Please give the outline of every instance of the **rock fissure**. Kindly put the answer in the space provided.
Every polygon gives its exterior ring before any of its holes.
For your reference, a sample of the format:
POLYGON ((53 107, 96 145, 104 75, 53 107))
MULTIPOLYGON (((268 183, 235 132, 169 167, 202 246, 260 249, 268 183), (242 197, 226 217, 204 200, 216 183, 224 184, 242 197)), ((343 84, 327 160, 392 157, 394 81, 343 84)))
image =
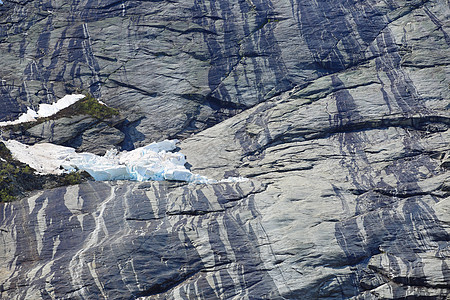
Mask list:
MULTIPOLYGON (((66 3, 59 1, 5 1, 0 7, 0 43, 2 66, 0 73, 0 121, 9 120, 42 103, 51 103, 57 96, 85 90, 120 111, 120 116, 93 123, 74 114, 25 129, 33 134, 2 132, 3 136, 33 144, 46 134, 54 142, 62 140, 69 146, 101 152, 114 146, 128 151, 172 136, 183 139, 179 146, 193 172, 216 179, 241 176, 253 178, 247 181, 195 185, 176 182, 92 182, 44 190, 0 207, 0 299, 92 298, 119 299, 213 299, 217 298, 286 299, 446 299, 449 292, 449 156, 448 28, 449 8, 445 0, 354 1, 270 0, 179 1, 165 0, 126 2, 107 0, 66 3)), ((16 172, 1 159, 0 183, 9 186, 4 172, 16 172)))
MULTIPOLYGON (((364 121, 355 121, 350 124, 326 128, 322 131, 319 131, 307 128, 305 133, 284 133, 275 137, 270 141, 256 150, 246 153, 246 156, 252 156, 262 152, 272 147, 282 145, 285 141, 296 142, 328 138, 333 135, 341 133, 352 132, 359 132, 378 129, 386 129, 390 127, 407 128, 412 128, 418 130, 426 131, 425 124, 441 124, 450 125, 450 117, 435 115, 433 116, 429 116, 395 117, 364 121)), ((295 131, 295 128, 291 128, 292 131, 295 131)))

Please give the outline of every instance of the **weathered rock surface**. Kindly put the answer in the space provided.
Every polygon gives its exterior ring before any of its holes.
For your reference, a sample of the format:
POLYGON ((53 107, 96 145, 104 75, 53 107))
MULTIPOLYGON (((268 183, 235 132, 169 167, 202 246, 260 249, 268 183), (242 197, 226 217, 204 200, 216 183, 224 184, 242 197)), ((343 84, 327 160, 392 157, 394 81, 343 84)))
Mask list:
POLYGON ((94 299, 102 298, 127 299, 152 295, 156 297, 179 293, 197 294, 206 299, 214 298, 218 293, 226 297, 250 295, 257 297, 280 297, 273 280, 264 266, 264 258, 259 255, 260 239, 263 232, 255 218, 258 214, 254 206, 254 195, 264 190, 264 186, 251 182, 232 184, 174 186, 167 183, 155 183, 131 184, 127 182, 111 183, 92 183, 41 192, 21 202, 21 208, 16 203, 4 205, 1 215, 2 223, 1 231, 3 244, 1 255, 1 296, 11 299, 30 299, 43 297, 71 299, 75 298, 94 299), (19 245, 15 243, 17 237, 25 242, 19 245), (35 225, 37 229, 30 235, 30 227, 35 225), (184 284, 189 286, 186 291, 184 284))
MULTIPOLYGON (((88 115, 76 115, 69 117, 64 117, 39 123, 35 125, 29 125, 31 128, 23 128, 19 125, 17 130, 10 129, 2 130, 2 138, 9 139, 14 139, 27 144, 43 143, 46 142, 61 145, 68 145, 80 152, 89 152, 102 155, 108 150, 112 148, 120 148, 125 136, 123 132, 113 126, 114 122, 105 122, 88 115)), ((120 127, 121 121, 115 126, 120 127)))
MULTIPOLYGON (((174 136, 182 136, 202 129, 295 86, 302 87, 321 76, 342 71, 368 61, 378 61, 390 53, 396 55, 376 68, 392 70, 386 75, 391 79, 404 76, 395 66, 403 65, 411 73, 410 77, 427 77, 419 84, 438 93, 449 93, 442 90, 437 91, 432 87, 445 78, 450 39, 447 32, 448 4, 444 1, 398 1, 394 2, 374 1, 367 2, 323 1, 318 4, 313 1, 202 1, 104 1, 83 1, 72 5, 63 1, 51 1, 44 4, 38 1, 6 1, 0 8, 0 46, 3 66, 0 72, 2 105, 1 120, 42 102, 49 102, 77 88, 88 91, 108 104, 128 113, 130 123, 125 130, 141 133, 130 136, 132 145, 174 136), (436 83, 428 86, 431 72, 436 83)), ((401 97, 411 92, 404 84, 399 91, 401 97)))
POLYGON ((51 143, 59 145, 66 145, 74 148, 78 151, 87 151, 97 154, 103 155, 108 150, 112 148, 121 148, 125 138, 125 134, 120 130, 128 121, 116 110, 106 106, 89 95, 78 102, 48 117, 42 117, 38 118, 33 121, 0 127, 0 137, 7 140, 12 139, 31 145, 38 143, 51 143))
MULTIPOLYGON (((87 89, 108 104, 121 110, 127 120, 117 129, 123 133, 123 147, 127 149, 148 141, 198 132, 179 144, 193 172, 219 179, 230 176, 248 176, 250 182, 207 185, 183 185, 171 183, 88 183, 73 187, 43 191, 19 202, 3 205, 0 215, 0 287, 2 299, 66 298, 85 299, 131 299, 141 297, 152 299, 263 299, 448 299, 450 292, 450 163, 450 79, 450 9, 447 1, 223 1, 160 1, 142 2, 84 1, 70 5, 56 0, 47 3, 6 1, 0 8, 0 46, 4 67, 0 69, 3 119, 42 101, 48 101, 76 88, 87 89)), ((82 133, 95 149, 97 137, 104 136, 105 144, 117 142, 118 131, 110 134, 99 127, 82 133)))

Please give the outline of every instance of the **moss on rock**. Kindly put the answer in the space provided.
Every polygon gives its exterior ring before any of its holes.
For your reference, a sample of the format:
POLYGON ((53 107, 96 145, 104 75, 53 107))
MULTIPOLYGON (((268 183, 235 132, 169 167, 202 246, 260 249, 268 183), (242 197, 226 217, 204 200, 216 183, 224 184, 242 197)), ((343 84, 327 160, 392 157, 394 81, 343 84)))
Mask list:
POLYGON ((35 170, 28 165, 14 159, 11 153, 4 143, 0 142, 0 202, 9 202, 25 196, 34 190, 38 190, 70 185, 77 184, 87 180, 90 176, 85 172, 81 172, 58 175, 47 175, 37 174, 35 170))
POLYGON ((2 130, 9 130, 13 132, 20 132, 24 133, 28 129, 38 124, 46 122, 50 120, 56 120, 65 117, 71 117, 79 115, 88 115, 98 120, 105 121, 119 115, 119 111, 113 108, 107 106, 99 102, 91 95, 88 92, 85 97, 68 107, 64 109, 49 117, 39 118, 35 121, 31 122, 20 123, 20 124, 4 126, 2 130))
POLYGON ((89 94, 87 94, 86 97, 77 102, 71 106, 60 112, 63 114, 67 113, 80 114, 84 114, 89 115, 97 119, 103 120, 111 118, 120 114, 116 109, 114 109, 102 104, 89 94))

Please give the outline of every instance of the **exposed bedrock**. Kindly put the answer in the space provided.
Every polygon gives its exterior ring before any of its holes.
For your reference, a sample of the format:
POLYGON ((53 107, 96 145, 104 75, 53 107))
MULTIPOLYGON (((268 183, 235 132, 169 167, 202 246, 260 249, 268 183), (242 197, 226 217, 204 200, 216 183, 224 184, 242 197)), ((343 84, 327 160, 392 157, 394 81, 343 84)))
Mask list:
POLYGON ((448 256, 450 193, 448 172, 440 166, 442 153, 448 151, 448 132, 421 137, 413 130, 392 127, 366 132, 339 133, 327 138, 275 146, 265 150, 265 156, 259 160, 261 170, 255 170, 255 161, 243 166, 238 170, 252 179, 243 183, 203 185, 185 185, 166 183, 93 182, 71 187, 44 191, 19 202, 4 204, 0 215, 2 250, 0 257, 2 273, 1 297, 7 299, 73 298, 78 299, 118 299, 144 297, 148 299, 211 298, 328 299, 357 297, 363 299, 401 299, 407 296, 445 299, 449 291, 448 256))
POLYGON ((1 215, 2 250, 1 255, 1 294, 3 298, 16 299, 54 298, 81 299, 132 299, 138 297, 149 296, 165 298, 171 294, 185 293, 207 299, 215 298, 219 294, 225 297, 250 294, 256 297, 279 297, 276 286, 265 265, 266 259, 260 252, 259 247, 270 248, 258 220, 260 216, 254 204, 254 196, 266 189, 262 184, 248 181, 244 183, 205 185, 180 185, 165 183, 91 183, 41 192, 20 202, 4 205, 1 215), (20 239, 24 243, 16 244, 15 239, 20 239))
POLYGON ((3 119, 78 88, 88 90, 109 105, 120 110, 126 119, 111 135, 100 127, 84 132, 94 150, 96 138, 102 135, 113 144, 119 142, 115 134, 122 136, 124 149, 167 137, 182 137, 180 152, 185 153, 192 172, 220 180, 233 175, 250 178, 248 182, 195 185, 162 182, 136 183, 122 182, 94 183, 43 191, 21 201, 3 205, 0 214, 0 289, 3 299, 63 298, 78 299, 199 299, 447 299, 450 291, 449 251, 450 229, 450 120, 449 105, 450 9, 446 1, 173 1, 160 1, 96 2, 86 1, 71 5, 54 1, 46 3, 6 1, 0 8, 0 40, 3 119))
MULTIPOLYGON (((431 90, 445 78, 450 40, 448 36, 448 4, 444 1, 398 1, 394 2, 374 1, 355 2, 339 1, 252 1, 125 1, 83 1, 72 4, 62 1, 6 1, 0 8, 0 48, 2 52, 2 67, 0 71, 2 107, 0 119, 4 120, 25 111, 27 106, 36 107, 40 103, 47 103, 77 89, 87 91, 108 104, 123 111, 130 120, 125 130, 128 148, 168 137, 183 137, 201 130, 296 86, 303 87, 324 75, 338 73, 368 61, 376 62, 378 70, 390 70, 384 75, 392 82, 385 82, 385 91, 399 78, 406 77, 400 70, 402 66, 411 71, 411 81, 415 76, 428 77, 431 73, 435 82, 431 85, 421 79, 416 85, 424 85, 431 90)), ((400 97, 412 92, 406 80, 398 89, 400 97)), ((440 99, 449 91, 440 88, 440 99)))

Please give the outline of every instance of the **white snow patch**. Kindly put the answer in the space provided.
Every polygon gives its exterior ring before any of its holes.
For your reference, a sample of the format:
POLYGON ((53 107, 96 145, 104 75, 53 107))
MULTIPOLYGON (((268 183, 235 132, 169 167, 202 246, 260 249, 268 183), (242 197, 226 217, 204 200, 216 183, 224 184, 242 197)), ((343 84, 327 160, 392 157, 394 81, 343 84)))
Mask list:
POLYGON ((77 154, 73 148, 46 143, 38 144, 31 146, 26 145, 14 140, 3 141, 6 146, 11 152, 13 157, 18 160, 29 165, 31 167, 40 173, 45 174, 62 174, 63 170, 59 167, 63 161, 71 155, 77 154))
POLYGON ((228 178, 220 180, 219 182, 224 183, 243 182, 245 182, 249 180, 248 178, 242 177, 228 177, 228 178))
POLYGON ((28 108, 26 113, 22 114, 17 120, 12 121, 0 122, 0 127, 4 126, 20 124, 21 123, 36 121, 37 118, 48 117, 55 114, 61 110, 68 107, 73 104, 85 97, 85 95, 79 94, 73 94, 71 95, 67 95, 60 99, 56 102, 52 104, 40 104, 38 112, 37 112, 30 108, 28 108))
POLYGON ((29 146, 13 140, 4 142, 15 158, 44 174, 60 174, 78 170, 82 170, 88 172, 96 181, 119 180, 131 180, 135 181, 158 180, 173 180, 200 183, 233 182, 238 182, 247 181, 248 179, 240 177, 232 177, 218 181, 191 172, 184 166, 186 162, 185 156, 179 152, 172 152, 176 147, 177 140, 167 140, 160 142, 147 145, 128 152, 127 151, 119 152, 116 150, 110 150, 104 156, 100 156, 90 153, 76 153, 73 148, 60 146, 48 143, 38 144, 29 146))
POLYGON ((40 104, 38 112, 38 117, 48 117, 55 114, 61 110, 68 107, 73 104, 82 99, 85 98, 85 95, 79 94, 74 94, 72 95, 67 95, 60 99, 55 103, 51 104, 40 104))

